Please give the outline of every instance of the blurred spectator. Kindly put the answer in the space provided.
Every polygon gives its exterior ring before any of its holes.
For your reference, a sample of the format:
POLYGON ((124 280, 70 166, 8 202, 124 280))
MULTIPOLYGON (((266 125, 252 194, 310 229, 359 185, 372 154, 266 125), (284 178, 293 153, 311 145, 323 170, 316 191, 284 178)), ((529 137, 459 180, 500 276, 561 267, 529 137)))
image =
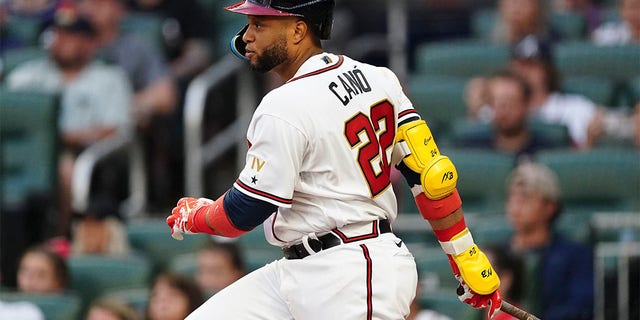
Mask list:
POLYGON ((595 44, 600 45, 617 45, 631 43, 640 43, 640 0, 620 0, 620 15, 623 19, 620 21, 614 21, 605 23, 592 32, 592 39, 595 44))
POLYGON ((117 218, 117 206, 112 199, 105 197, 99 197, 90 203, 86 212, 82 214, 78 221, 73 227, 71 255, 101 255, 117 257, 124 257, 129 255, 131 251, 126 232, 126 226, 117 218))
MULTIPOLYGON (((511 304, 520 305, 522 295, 525 289, 524 284, 525 280, 524 275, 524 264, 521 258, 498 245, 498 244, 485 246, 485 253, 496 271, 500 276, 500 285, 499 289, 503 299, 508 300, 511 304)), ((516 320, 517 318, 503 312, 499 312, 492 320, 516 320)), ((485 319, 488 319, 486 314, 484 314, 485 319)))
POLYGON ((541 41, 533 36, 528 36, 511 47, 510 69, 528 82, 531 88, 531 115, 545 122, 565 125, 575 145, 583 149, 591 147, 595 141, 597 137, 588 135, 595 132, 589 132, 589 127, 595 125, 594 121, 598 121, 596 115, 598 110, 595 104, 583 96, 571 94, 560 93, 560 81, 557 70, 553 61, 549 44, 541 41))
POLYGON ((68 287, 69 273, 66 261, 60 256, 44 245, 29 248, 24 254, 19 263, 17 278, 18 290, 22 292, 38 294, 57 293, 65 291, 68 287))
POLYGON ((202 293, 194 281, 188 278, 182 276, 171 274, 161 274, 156 279, 153 285, 150 299, 147 308, 147 320, 182 320, 205 301, 202 293))
POLYGON ((63 235, 69 235, 71 212, 71 197, 70 188, 74 162, 77 155, 87 147, 99 140, 129 129, 130 123, 130 105, 132 100, 130 83, 121 69, 92 62, 96 48, 95 30, 89 21, 78 15, 77 11, 66 9, 56 13, 53 30, 54 36, 49 52, 49 57, 26 62, 12 71, 7 78, 7 87, 12 90, 23 90, 61 93, 61 109, 59 123, 62 140, 62 150, 59 162, 60 199, 59 204, 59 232, 63 235))
POLYGON ((125 70, 134 89, 133 111, 138 127, 144 128, 148 126, 154 114, 168 115, 173 112, 176 102, 176 90, 165 60, 161 52, 145 39, 133 34, 126 34, 121 31, 120 26, 126 14, 126 0, 81 0, 82 11, 86 14, 96 28, 99 47, 98 55, 108 62, 114 63, 120 66, 125 70))
POLYGON ((510 69, 527 80, 532 89, 531 116, 547 123, 565 125, 576 147, 580 149, 587 149, 599 143, 625 143, 633 140, 634 131, 638 130, 635 125, 631 113, 625 110, 613 110, 597 105, 582 95, 562 93, 560 86, 560 79, 548 45, 533 37, 528 37, 511 47, 510 69))
POLYGON ((209 32, 214 32, 206 16, 205 12, 196 0, 134 0, 130 3, 134 12, 145 12, 155 14, 163 18, 162 31, 165 53, 170 62, 171 70, 174 76, 179 81, 181 88, 186 88, 187 83, 210 64, 212 57, 211 49, 207 39, 209 39, 209 32))
POLYGON ((543 136, 531 130, 528 124, 529 109, 531 98, 531 90, 527 82, 519 76, 509 71, 503 71, 497 73, 488 79, 486 85, 488 100, 494 115, 491 122, 492 132, 486 135, 475 134, 461 137, 459 143, 461 147, 468 147, 492 149, 504 153, 515 155, 520 160, 533 157, 539 150, 558 147, 557 143, 550 141, 543 136))
POLYGON ((594 296, 594 276, 592 251, 588 246, 569 240, 554 232, 553 225, 561 212, 560 191, 556 175, 547 167, 533 163, 520 164, 508 178, 508 195, 506 203, 506 218, 512 226, 514 232, 506 246, 515 253, 522 256, 526 266, 526 289, 522 301, 524 306, 542 319, 548 320, 561 319, 565 320, 592 319, 594 296))
POLYGON ((177 102, 177 89, 163 53, 148 41, 134 33, 124 33, 120 27, 127 13, 126 0, 81 0, 81 7, 96 27, 99 46, 98 54, 100 58, 120 66, 126 71, 134 90, 132 109, 138 131, 146 150, 150 181, 149 186, 150 205, 161 207, 152 209, 161 210, 165 200, 173 198, 170 192, 179 193, 182 180, 180 174, 182 165, 175 155, 181 155, 181 139, 177 131, 181 120, 175 113, 177 102))
POLYGON ((488 104, 487 81, 486 77, 479 76, 470 78, 465 88, 464 94, 464 98, 467 109, 467 115, 466 117, 469 122, 476 123, 474 122, 486 123, 490 122, 494 116, 494 109, 488 104))
POLYGON ((214 294, 236 281, 246 274, 246 271, 241 251, 237 243, 231 242, 216 242, 212 241, 198 251, 197 260, 197 269, 195 278, 196 282, 202 291, 209 294, 214 294))
POLYGON ((531 35, 548 42, 556 42, 559 38, 559 34, 551 28, 547 20, 547 13, 542 0, 500 0, 498 3, 499 17, 494 27, 492 35, 492 40, 497 43, 511 44, 531 35))
POLYGON ((126 305, 115 300, 105 299, 99 299, 91 304, 87 312, 86 320, 138 320, 139 318, 134 310, 126 305))
POLYGON ((30 302, 25 301, 15 302, 5 302, 0 300, 0 320, 45 320, 44 314, 42 312, 36 305, 30 302))
POLYGON ((19 16, 32 18, 38 20, 43 23, 52 19, 57 8, 63 2, 71 2, 71 0, 62 1, 64 0, 8 0, 6 6, 10 14, 19 16))
POLYGON ((603 14, 598 4, 596 4, 594 0, 553 0, 552 7, 553 12, 562 14, 565 13, 577 13, 583 16, 587 25, 587 30, 589 34, 601 24, 603 14))
MULTIPOLYGON (((0 3, 0 75, 3 69, 2 64, 4 53, 11 49, 17 48, 21 47, 25 45, 24 40, 10 33, 7 27, 7 22, 9 18, 8 8, 0 3)), ((0 77, 0 82, 2 80, 0 77)))

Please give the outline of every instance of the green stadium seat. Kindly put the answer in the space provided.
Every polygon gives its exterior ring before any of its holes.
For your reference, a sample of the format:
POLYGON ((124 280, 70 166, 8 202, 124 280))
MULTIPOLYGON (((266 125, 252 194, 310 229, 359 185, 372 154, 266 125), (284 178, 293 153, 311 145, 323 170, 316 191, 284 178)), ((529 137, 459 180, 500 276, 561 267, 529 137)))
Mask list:
POLYGON ((509 55, 508 48, 502 45, 489 44, 485 41, 471 40, 463 40, 465 41, 430 43, 421 45, 416 48, 416 74, 428 75, 433 76, 438 75, 453 76, 466 78, 474 76, 487 75, 505 67, 507 63, 509 55))
POLYGON ((584 16, 580 13, 570 12, 564 13, 552 13, 549 17, 549 23, 553 29, 559 33, 564 41, 584 40, 587 36, 587 22, 584 16))
POLYGON ((168 270, 174 273, 189 277, 193 277, 196 273, 197 267, 197 252, 190 252, 188 253, 180 254, 172 257, 170 262, 168 266, 168 270))
POLYGON ((463 208, 465 212, 476 213, 489 213, 502 212, 504 204, 504 197, 506 186, 506 179, 515 164, 515 160, 512 156, 488 150, 466 149, 450 149, 441 150, 442 154, 447 155, 454 163, 458 172, 459 177, 457 186, 463 202, 463 208))
POLYGON ((565 77, 562 81, 562 88, 564 92, 582 95, 599 105, 607 107, 613 107, 615 103, 614 95, 616 88, 614 81, 608 78, 592 76, 573 76, 571 77, 565 77))
POLYGON ((121 30, 125 33, 134 34, 146 40, 151 44, 161 49, 163 46, 162 25, 163 21, 161 17, 155 14, 147 13, 136 13, 130 12, 125 17, 121 23, 121 30))
POLYGON ((445 289, 432 292, 424 292, 419 297, 421 306, 426 309, 433 310, 444 315, 448 316, 452 319, 478 320, 482 319, 482 311, 473 308, 459 301, 454 289, 445 289))
POLYGON ((111 290, 102 296, 103 297, 111 300, 118 301, 134 309, 141 316, 145 314, 151 293, 149 288, 145 287, 143 288, 136 288, 115 290, 111 290))
POLYGON ((46 51, 42 48, 37 46, 27 46, 29 47, 16 48, 5 52, 2 58, 3 65, 2 68, 2 74, 1 78, 5 79, 9 75, 11 71, 21 64, 28 61, 38 59, 46 56, 47 55, 46 51))
POLYGON ((640 45, 599 46, 586 42, 569 42, 557 44, 555 51, 555 60, 560 73, 566 76, 591 76, 609 78, 619 82, 626 82, 640 74, 640 45))
POLYGON ((15 92, 0 88, 0 146, 1 162, 0 171, 0 189, 2 196, 0 203, 7 206, 19 205, 31 192, 52 192, 56 186, 58 130, 58 116, 59 100, 56 95, 33 92, 15 92))
POLYGON ((183 241, 178 241, 172 238, 170 234, 170 230, 164 219, 147 219, 134 221, 127 224, 127 235, 132 248, 145 255, 153 265, 153 275, 167 268, 172 258, 177 255, 190 252, 194 252, 207 243, 211 239, 209 235, 205 234, 195 234, 185 235, 183 241))
POLYGON ((408 94, 413 103, 415 108, 427 122, 439 146, 445 144, 451 131, 452 122, 465 117, 467 110, 464 98, 464 93, 467 82, 467 79, 452 77, 441 77, 417 75, 410 78, 409 83, 409 90, 408 94))
POLYGON ((418 275, 421 282, 427 287, 426 290, 431 290, 445 288, 455 294, 455 289, 458 285, 458 282, 453 275, 447 255, 443 253, 442 249, 438 246, 429 248, 415 252, 414 256, 419 275, 418 275))
MULTIPOLYGON (((465 119, 454 122, 452 132, 452 138, 454 146, 460 146, 464 144, 462 143, 474 137, 487 136, 491 136, 493 133, 492 125, 487 123, 472 123, 465 119)), ((543 137, 555 146, 571 146, 571 139, 565 126, 556 124, 550 124, 539 121, 530 121, 529 126, 531 131, 532 131, 537 135, 543 137)))
POLYGON ((558 175, 563 205, 565 212, 585 213, 589 214, 600 211, 624 211, 640 209, 640 160, 640 151, 628 148, 606 148, 602 147, 585 152, 579 152, 569 149, 545 151, 538 154, 538 161, 548 166, 558 175))
POLYGON ((496 22, 497 16, 497 10, 493 9, 480 9, 472 14, 471 19, 471 28, 472 34, 475 38, 482 39, 490 39, 496 22))
POLYGON ((41 29, 41 23, 38 18, 24 17, 16 15, 9 15, 5 25, 6 29, 6 33, 10 36, 16 37, 22 41, 25 45, 29 46, 37 44, 41 29))
POLYGON ((151 264, 145 259, 141 257, 116 258, 111 257, 86 255, 88 256, 72 256, 68 260, 71 288, 76 294, 82 298, 83 311, 97 298, 113 290, 125 289, 145 287, 149 286, 151 277, 151 264))
POLYGON ((68 293, 62 294, 29 294, 17 292, 0 292, 0 300, 12 302, 23 301, 30 302, 38 306, 43 313, 46 320, 71 320, 80 319, 81 301, 76 295, 68 293))
POLYGON ((482 247, 488 245, 493 245, 506 243, 513 231, 513 230, 509 222, 507 221, 504 209, 498 214, 490 215, 483 215, 472 222, 467 223, 472 233, 475 243, 482 247))
MULTIPOLYGON (((564 40, 583 40, 587 35, 587 24, 585 19, 581 14, 568 12, 566 13, 552 13, 549 18, 549 23, 553 30, 557 31, 564 40)), ((473 37, 480 39, 490 39, 494 28, 499 18, 499 12, 495 9, 482 9, 473 13, 471 19, 471 29, 473 37)))

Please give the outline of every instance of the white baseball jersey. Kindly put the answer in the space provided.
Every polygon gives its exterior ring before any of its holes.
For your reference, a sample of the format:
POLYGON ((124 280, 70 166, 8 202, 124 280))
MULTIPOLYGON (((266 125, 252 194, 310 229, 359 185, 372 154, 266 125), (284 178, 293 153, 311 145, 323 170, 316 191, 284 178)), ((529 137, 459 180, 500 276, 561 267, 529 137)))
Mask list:
POLYGON ((278 205, 279 210, 263 223, 267 240, 273 245, 286 246, 299 242, 302 237, 310 233, 324 234, 333 228, 353 223, 381 219, 395 220, 397 213, 397 204, 390 180, 391 157, 398 123, 405 118, 417 115, 394 74, 387 68, 371 66, 340 55, 322 53, 309 58, 288 82, 265 96, 255 112, 248 129, 247 138, 250 146, 246 158, 246 164, 234 186, 246 195, 278 205))

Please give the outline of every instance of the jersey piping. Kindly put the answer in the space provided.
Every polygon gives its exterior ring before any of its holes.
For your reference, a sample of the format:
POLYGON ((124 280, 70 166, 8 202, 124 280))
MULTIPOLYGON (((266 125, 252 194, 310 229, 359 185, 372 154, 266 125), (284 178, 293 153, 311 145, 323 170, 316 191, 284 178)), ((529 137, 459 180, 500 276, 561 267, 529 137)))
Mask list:
POLYGON ((276 196, 272 194, 259 190, 253 188, 245 184, 241 181, 238 179, 236 182, 237 186, 250 193, 262 197, 267 198, 273 201, 283 204, 287 205, 291 205, 293 203, 292 199, 288 199, 276 196))
POLYGON ((286 82, 288 83, 304 78, 320 74, 337 68, 341 66, 344 60, 344 58, 342 55, 338 55, 339 59, 334 65, 330 66, 311 72, 302 75, 291 79, 286 82))

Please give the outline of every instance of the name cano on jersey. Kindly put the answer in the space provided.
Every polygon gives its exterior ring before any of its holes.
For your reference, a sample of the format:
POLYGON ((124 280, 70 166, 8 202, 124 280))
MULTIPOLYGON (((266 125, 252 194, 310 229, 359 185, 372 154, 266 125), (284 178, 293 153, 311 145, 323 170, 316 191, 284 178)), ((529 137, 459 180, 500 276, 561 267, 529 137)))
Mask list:
POLYGON ((328 86, 329 89, 341 102, 346 107, 353 97, 363 93, 371 91, 371 87, 364 74, 361 70, 354 66, 354 70, 342 73, 343 74, 337 76, 337 81, 332 81, 328 86))

